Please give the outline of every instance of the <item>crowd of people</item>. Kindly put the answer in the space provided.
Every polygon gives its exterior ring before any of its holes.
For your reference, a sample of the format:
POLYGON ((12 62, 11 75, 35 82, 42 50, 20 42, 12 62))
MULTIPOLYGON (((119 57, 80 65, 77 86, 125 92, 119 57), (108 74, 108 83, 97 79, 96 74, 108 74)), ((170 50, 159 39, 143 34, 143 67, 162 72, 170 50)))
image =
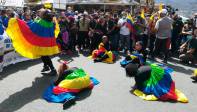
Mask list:
MULTIPOLYGON (((196 61, 197 53, 196 47, 197 48, 196 44, 195 19, 196 15, 193 19, 188 19, 187 21, 183 22, 181 17, 175 12, 169 12, 169 10, 164 9, 153 15, 149 14, 144 14, 144 18, 140 11, 133 15, 132 16, 133 20, 132 23, 133 31, 128 26, 128 15, 131 11, 125 10, 119 13, 96 11, 92 12, 84 11, 73 11, 71 7, 68 7, 66 11, 61 11, 54 13, 58 20, 60 28, 60 33, 57 39, 60 48, 63 53, 67 53, 69 54, 75 51, 76 49, 80 51, 88 50, 90 54, 91 52, 97 48, 102 39, 103 36, 107 36, 110 46, 110 50, 120 52, 118 51, 122 51, 126 54, 132 53, 135 42, 139 41, 143 41, 143 49, 149 51, 148 55, 153 61, 155 57, 160 56, 160 51, 164 53, 163 59, 166 64, 170 56, 175 56, 175 54, 179 54, 180 61, 186 64, 190 62, 195 65, 196 61)), ((18 17, 22 19, 28 23, 39 18, 42 9, 37 11, 32 11, 28 8, 24 8, 23 13, 18 13, 18 14, 10 9, 1 11, 0 22, 1 20, 1 29, 5 29, 8 25, 8 19, 14 17, 18 17)))
MULTIPOLYGON (((22 12, 18 13, 11 9, 1 10, 0 21, 0 36, 6 31, 11 38, 16 51, 19 52, 22 56, 33 59, 41 58, 44 64, 42 71, 43 72, 51 70, 51 74, 58 74, 59 77, 52 87, 53 88, 57 85, 58 94, 56 94, 51 88, 47 93, 45 99, 54 102, 61 102, 64 100, 68 100, 72 97, 62 99, 57 96, 62 93, 72 91, 76 92, 76 88, 72 89, 71 85, 77 85, 78 89, 77 92, 89 87, 94 81, 98 83, 99 82, 92 79, 81 69, 76 68, 74 69, 69 69, 66 62, 61 65, 57 73, 49 56, 60 53, 69 55, 77 51, 80 53, 86 51, 91 55, 95 62, 100 62, 113 63, 117 54, 123 54, 127 57, 121 62, 121 66, 124 67, 128 76, 134 77, 136 82, 134 94, 140 97, 143 95, 145 100, 173 100, 187 103, 188 99, 180 91, 176 90, 174 82, 171 78, 170 74, 172 71, 167 66, 151 63, 147 63, 147 58, 154 61, 156 56, 157 57, 163 58, 163 62, 167 63, 170 57, 174 57, 179 58, 181 63, 188 64, 196 64, 197 60, 197 14, 191 19, 185 21, 174 11, 168 10, 164 8, 152 14, 144 13, 144 11, 140 11, 133 14, 128 10, 124 10, 118 13, 111 12, 97 11, 89 12, 85 10, 81 11, 73 11, 71 7, 68 7, 66 11, 58 11, 54 12, 43 8, 36 11, 33 11, 26 7, 25 7, 22 12), (87 80, 73 81, 79 77, 87 80), (62 86, 61 82, 64 82, 65 86, 62 86), (149 88, 151 84, 153 88, 149 88), (49 93, 51 96, 47 97, 49 93)), ((197 80, 196 76, 192 79, 197 80)))

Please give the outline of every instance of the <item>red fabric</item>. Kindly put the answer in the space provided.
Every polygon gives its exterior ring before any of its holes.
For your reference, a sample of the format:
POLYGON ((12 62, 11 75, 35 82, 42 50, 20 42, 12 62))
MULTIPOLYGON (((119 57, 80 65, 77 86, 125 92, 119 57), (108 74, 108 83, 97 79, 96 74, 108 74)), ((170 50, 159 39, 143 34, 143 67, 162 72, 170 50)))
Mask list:
POLYGON ((174 80, 171 84, 171 86, 170 91, 166 94, 160 97, 160 99, 165 101, 168 100, 175 100, 176 101, 178 97, 177 96, 175 90, 175 85, 174 80))
MULTIPOLYGON (((79 89, 65 89, 65 88, 61 88, 61 87, 57 86, 53 88, 53 92, 54 94, 58 95, 58 94, 61 94, 61 93, 67 93, 70 92, 70 93, 79 93, 80 91, 83 90, 83 89, 81 89, 79 90, 79 89)), ((94 83, 91 81, 90 85, 88 86, 89 89, 93 89, 94 86, 94 83)), ((84 89, 85 89, 85 88, 84 89)))
POLYGON ((58 86, 54 87, 56 88, 53 88, 53 93, 55 94, 59 94, 68 92, 77 93, 81 91, 77 89, 68 89, 62 88, 58 86))
POLYGON ((18 24, 20 28, 20 30, 22 34, 25 39, 26 40, 30 43, 35 46, 44 47, 53 47, 57 45, 56 42, 56 41, 55 37, 43 37, 45 38, 41 37, 38 36, 32 32, 24 21, 18 19, 18 24))

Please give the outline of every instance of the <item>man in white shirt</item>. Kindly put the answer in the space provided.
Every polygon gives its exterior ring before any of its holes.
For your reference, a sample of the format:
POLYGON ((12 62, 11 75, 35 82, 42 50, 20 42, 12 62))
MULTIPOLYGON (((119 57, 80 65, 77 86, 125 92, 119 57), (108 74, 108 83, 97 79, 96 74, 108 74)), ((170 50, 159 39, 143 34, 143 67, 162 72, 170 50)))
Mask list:
POLYGON ((164 55, 164 59, 163 62, 166 63, 167 63, 168 56, 168 52, 170 44, 171 33, 173 20, 167 16, 167 11, 166 9, 162 9, 164 10, 160 11, 160 16, 161 18, 157 21, 155 26, 156 34, 156 39, 154 47, 154 52, 153 50, 152 58, 155 59, 153 58, 161 52, 163 52, 165 56, 164 55))
POLYGON ((130 31, 128 27, 127 26, 127 16, 126 12, 122 12, 122 17, 120 20, 119 18, 118 25, 120 28, 120 48, 125 50, 126 51, 130 50, 130 31))

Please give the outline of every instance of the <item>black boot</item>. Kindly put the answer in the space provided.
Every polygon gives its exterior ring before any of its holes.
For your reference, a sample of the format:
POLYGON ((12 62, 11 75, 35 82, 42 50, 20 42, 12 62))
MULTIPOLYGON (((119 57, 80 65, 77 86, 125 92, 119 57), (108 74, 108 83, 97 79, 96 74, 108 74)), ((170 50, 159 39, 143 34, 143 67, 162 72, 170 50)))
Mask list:
POLYGON ((63 106, 63 110, 67 109, 68 108, 74 104, 75 104, 75 100, 76 102, 75 98, 70 98, 70 99, 64 102, 63 106))
POLYGON ((47 66, 44 66, 42 70, 41 71, 41 72, 45 72, 50 70, 51 69, 47 66))

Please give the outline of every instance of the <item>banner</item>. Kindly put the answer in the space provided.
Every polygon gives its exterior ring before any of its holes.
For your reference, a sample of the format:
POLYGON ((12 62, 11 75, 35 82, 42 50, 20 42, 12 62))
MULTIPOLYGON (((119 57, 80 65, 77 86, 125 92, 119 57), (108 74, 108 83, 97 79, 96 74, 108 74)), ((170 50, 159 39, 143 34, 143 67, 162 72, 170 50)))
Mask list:
POLYGON ((4 31, 4 34, 2 35, 0 35, 0 72, 2 72, 4 67, 9 66, 7 65, 13 64, 24 61, 28 60, 30 60, 21 56, 17 53, 15 52, 13 47, 12 44, 11 40, 4 31))
POLYGON ((19 7, 23 7, 24 5, 24 0, 0 0, 0 5, 5 6, 10 6, 19 7))

